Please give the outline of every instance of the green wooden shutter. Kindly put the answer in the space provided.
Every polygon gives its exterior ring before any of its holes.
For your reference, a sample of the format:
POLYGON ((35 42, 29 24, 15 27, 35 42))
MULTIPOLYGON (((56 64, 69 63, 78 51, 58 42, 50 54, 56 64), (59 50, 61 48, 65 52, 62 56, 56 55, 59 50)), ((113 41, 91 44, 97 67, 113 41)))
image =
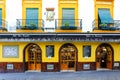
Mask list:
POLYGON ((75 11, 74 13, 74 8, 63 8, 62 11, 62 25, 66 24, 64 23, 69 23, 70 26, 74 26, 75 24, 75 13, 74 15, 75 11))
POLYGON ((98 9, 98 14, 101 21, 101 23, 113 23, 113 21, 112 17, 110 13, 110 9, 98 9))
POLYGON ((27 8, 26 11, 26 25, 30 25, 31 23, 36 24, 37 27, 38 25, 38 8, 27 8))
POLYGON ((2 27, 2 9, 0 9, 0 27, 2 27))

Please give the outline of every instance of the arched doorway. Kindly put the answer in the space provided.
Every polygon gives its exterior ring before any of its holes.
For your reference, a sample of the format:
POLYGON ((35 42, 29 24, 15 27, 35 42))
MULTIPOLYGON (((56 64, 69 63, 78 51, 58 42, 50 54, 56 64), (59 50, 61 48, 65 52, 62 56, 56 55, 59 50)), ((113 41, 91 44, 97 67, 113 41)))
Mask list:
POLYGON ((32 43, 31 43, 27 45, 25 49, 25 55, 24 53, 25 58, 24 62, 27 62, 27 69, 25 70, 39 70, 40 72, 41 68, 42 56, 42 52, 40 47, 36 44, 32 43))
POLYGON ((104 44, 99 45, 96 50, 96 68, 98 69, 103 68, 108 69, 112 69, 113 59, 113 52, 114 54, 113 49, 109 44, 105 43, 102 43, 104 44))
POLYGON ((71 70, 76 71, 77 55, 77 48, 72 44, 67 43, 67 44, 62 45, 62 46, 59 51, 60 58, 59 56, 60 62, 60 70, 62 71, 66 71, 71 70))

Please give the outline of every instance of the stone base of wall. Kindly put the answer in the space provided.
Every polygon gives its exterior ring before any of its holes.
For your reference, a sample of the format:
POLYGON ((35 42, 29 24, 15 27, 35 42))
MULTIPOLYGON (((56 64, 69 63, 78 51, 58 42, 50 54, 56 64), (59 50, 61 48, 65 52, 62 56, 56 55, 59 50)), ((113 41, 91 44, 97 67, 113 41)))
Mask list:
MULTIPOLYGON (((27 66, 28 68, 27 61, 25 64, 22 62, 0 62, 0 73, 4 73, 17 72, 22 72, 27 71, 27 66)), ((45 63, 41 63, 41 72, 59 72, 60 70, 60 66, 59 62, 43 62, 45 63)), ((96 62, 77 62, 76 71, 85 71, 92 70, 96 70, 96 62)), ((113 68, 111 69, 116 70, 120 70, 120 62, 119 61, 115 61, 114 63, 113 61, 113 68)))
POLYGON ((115 61, 113 64, 113 70, 120 70, 120 62, 119 61, 115 61))
POLYGON ((0 73, 13 72, 24 72, 23 67, 23 63, 21 62, 0 62, 0 73))
POLYGON ((59 63, 55 62, 50 62, 48 63, 47 61, 46 63, 42 63, 41 70, 43 72, 56 72, 60 71, 60 67, 59 63))
POLYGON ((92 70, 96 70, 96 63, 94 62, 78 62, 77 65, 77 71, 81 71, 92 70))

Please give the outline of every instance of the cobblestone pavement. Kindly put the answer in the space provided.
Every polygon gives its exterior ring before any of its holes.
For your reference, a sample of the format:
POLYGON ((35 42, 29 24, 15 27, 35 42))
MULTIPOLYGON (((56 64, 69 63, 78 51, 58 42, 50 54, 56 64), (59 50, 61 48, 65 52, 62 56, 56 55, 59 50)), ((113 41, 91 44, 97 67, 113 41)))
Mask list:
POLYGON ((17 73, 0 73, 0 80, 120 80, 120 71, 81 71, 79 72, 33 72, 17 73))

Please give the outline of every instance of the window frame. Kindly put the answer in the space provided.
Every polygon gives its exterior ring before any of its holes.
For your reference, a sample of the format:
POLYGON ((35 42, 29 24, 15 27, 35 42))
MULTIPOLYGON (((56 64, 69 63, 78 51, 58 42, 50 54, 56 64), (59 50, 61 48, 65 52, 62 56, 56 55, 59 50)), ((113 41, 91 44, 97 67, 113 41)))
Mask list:
POLYGON ((83 56, 84 58, 88 58, 91 57, 91 45, 83 45, 83 56), (89 49, 89 51, 87 50, 86 49, 89 49), (87 48, 85 49, 85 48, 87 48))
POLYGON ((46 45, 46 57, 50 58, 53 57, 54 57, 54 45, 46 45), (49 49, 50 51, 49 53, 47 48, 51 48, 49 49), (51 49, 52 49, 52 50, 51 51, 51 49))

